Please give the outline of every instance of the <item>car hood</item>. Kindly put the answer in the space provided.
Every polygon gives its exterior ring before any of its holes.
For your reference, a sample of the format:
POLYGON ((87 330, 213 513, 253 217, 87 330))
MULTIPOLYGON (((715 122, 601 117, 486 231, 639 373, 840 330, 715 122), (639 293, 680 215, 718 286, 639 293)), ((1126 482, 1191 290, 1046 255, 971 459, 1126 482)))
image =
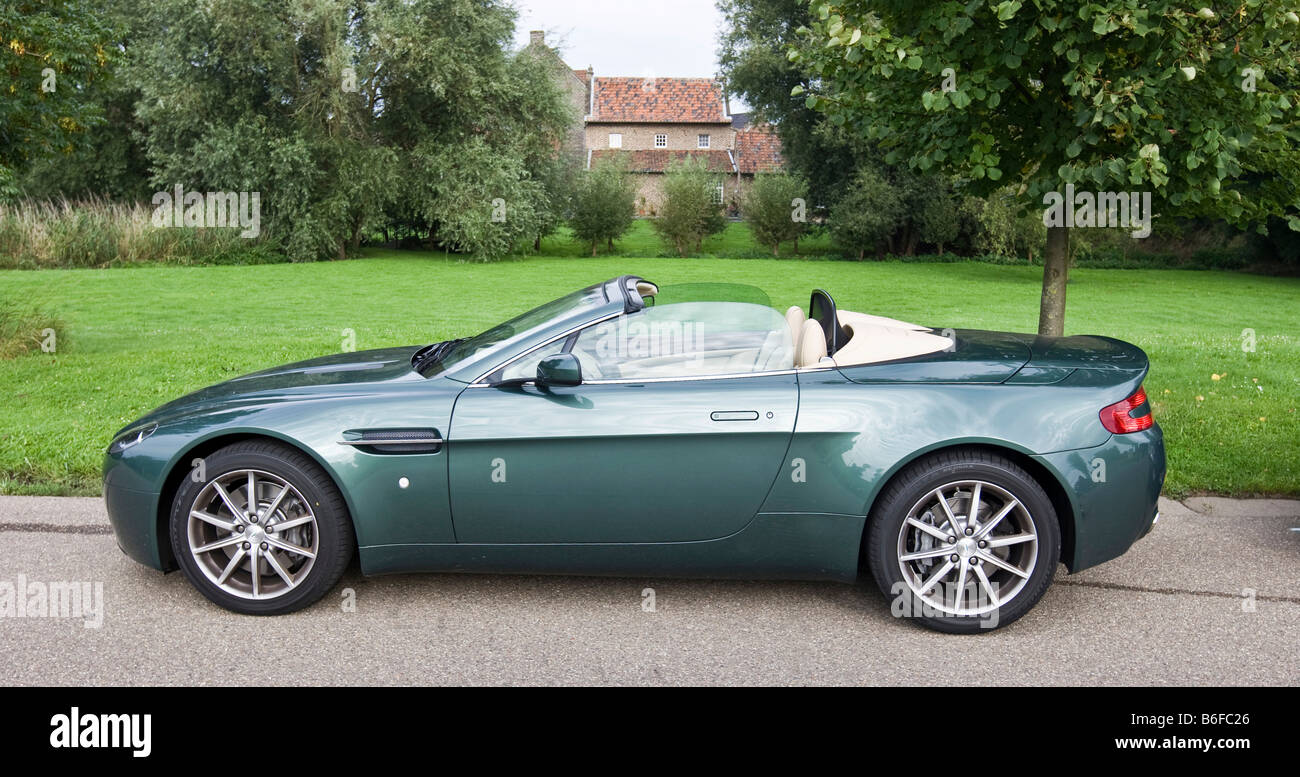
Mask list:
POLYGON ((159 407, 132 424, 159 422, 176 416, 246 404, 255 404, 368 393, 382 384, 425 379, 412 369, 411 359, 421 346, 410 346, 332 355, 294 363, 252 373, 201 389, 159 407))

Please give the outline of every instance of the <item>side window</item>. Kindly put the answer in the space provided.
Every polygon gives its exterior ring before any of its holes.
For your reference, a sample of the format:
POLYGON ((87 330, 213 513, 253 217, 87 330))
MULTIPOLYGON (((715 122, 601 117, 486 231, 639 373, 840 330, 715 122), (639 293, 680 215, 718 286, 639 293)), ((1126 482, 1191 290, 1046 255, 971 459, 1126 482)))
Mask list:
POLYGON ((535 377, 538 364, 543 358, 560 352, 565 342, 562 341, 537 350, 517 360, 511 364, 491 375, 488 382, 493 383, 512 380, 523 379, 531 380, 535 377))
POLYGON ((690 302, 655 306, 630 316, 624 316, 590 327, 579 334, 571 353, 579 358, 585 380, 630 380, 660 378, 687 378, 793 369, 794 349, 790 329, 783 316, 771 308, 756 304, 721 302, 690 302))

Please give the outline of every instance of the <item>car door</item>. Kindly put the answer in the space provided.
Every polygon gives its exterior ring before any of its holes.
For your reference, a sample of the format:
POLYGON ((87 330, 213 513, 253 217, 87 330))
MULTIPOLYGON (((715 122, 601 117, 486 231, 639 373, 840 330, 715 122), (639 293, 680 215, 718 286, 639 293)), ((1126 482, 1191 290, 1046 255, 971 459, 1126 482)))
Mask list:
POLYGON ((742 530, 759 510, 784 460, 796 417, 798 388, 793 369, 766 369, 786 366, 784 357, 763 344, 791 339, 783 318, 777 315, 770 330, 754 323, 744 337, 712 338, 706 360, 675 346, 634 359, 637 368, 631 370, 625 340, 602 354, 598 345, 609 336, 609 324, 546 347, 523 360, 523 372, 543 356, 563 348, 577 355, 589 379, 574 387, 476 385, 462 392, 454 408, 448 449, 452 514, 458 543, 651 543, 700 541, 724 537, 742 530), (752 365, 741 373, 718 373, 720 369, 738 369, 752 365))

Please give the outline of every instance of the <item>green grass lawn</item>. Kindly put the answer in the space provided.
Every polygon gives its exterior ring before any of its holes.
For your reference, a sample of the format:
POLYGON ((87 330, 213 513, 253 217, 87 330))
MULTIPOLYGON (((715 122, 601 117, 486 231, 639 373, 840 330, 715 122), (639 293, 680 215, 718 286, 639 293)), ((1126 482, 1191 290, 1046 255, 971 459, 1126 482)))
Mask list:
MULTIPOLYGON (((1041 269, 973 263, 950 264, 650 258, 540 258, 491 264, 462 263, 435 255, 388 252, 353 261, 232 267, 153 267, 105 270, 0 271, 0 296, 38 305, 65 322, 67 330, 56 354, 33 353, 0 363, 0 493, 97 493, 101 453, 113 431, 153 407, 199 387, 273 365, 339 351, 350 329, 359 349, 430 342, 475 332, 572 289, 630 271, 663 283, 733 280, 763 287, 777 307, 806 303, 812 287, 828 288, 843 307, 941 326, 1033 331, 1036 325, 1041 269)), ((1215 272, 1079 269, 1070 280, 1067 332, 1105 334, 1132 341, 1149 351, 1154 367, 1146 385, 1169 445, 1168 493, 1300 494, 1300 338, 1300 280, 1215 272), (1256 351, 1242 351, 1244 329, 1255 330, 1256 351)))

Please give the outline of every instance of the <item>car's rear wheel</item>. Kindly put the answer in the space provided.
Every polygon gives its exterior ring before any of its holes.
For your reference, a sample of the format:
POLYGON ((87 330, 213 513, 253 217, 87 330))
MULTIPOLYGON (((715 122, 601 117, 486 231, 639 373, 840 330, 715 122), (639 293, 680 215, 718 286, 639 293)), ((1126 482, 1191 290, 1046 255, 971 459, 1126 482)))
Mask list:
POLYGON ((183 481, 174 499, 169 525, 173 552, 186 578, 206 597, 225 608, 241 613, 271 615, 295 611, 316 602, 337 583, 351 558, 355 541, 345 503, 331 479, 316 463, 294 449, 276 443, 252 441, 230 445, 203 459, 202 466, 183 481))
POLYGON ((942 452, 914 463, 892 480, 871 514, 867 551, 870 567, 881 590, 891 598, 895 615, 914 617, 927 626, 945 632, 972 633, 1012 623, 1035 605, 1051 583, 1060 552, 1060 530, 1053 504, 1039 483, 1015 462, 983 450, 942 452))

